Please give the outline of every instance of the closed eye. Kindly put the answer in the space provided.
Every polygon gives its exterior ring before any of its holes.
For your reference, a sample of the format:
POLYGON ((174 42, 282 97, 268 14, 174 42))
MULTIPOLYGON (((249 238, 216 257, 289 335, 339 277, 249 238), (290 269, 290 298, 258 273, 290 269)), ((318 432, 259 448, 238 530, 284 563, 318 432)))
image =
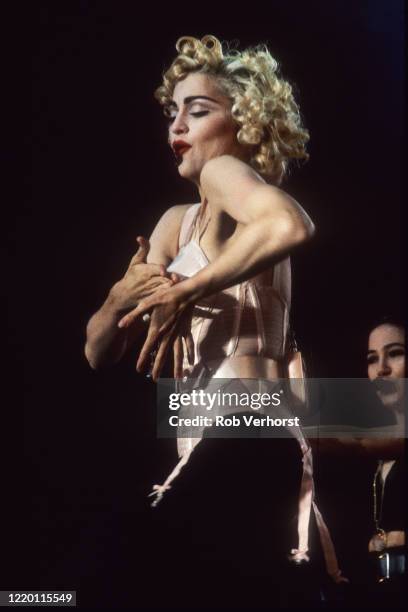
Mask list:
MULTIPOLYGON (((210 111, 206 110, 202 110, 204 111, 200 111, 190 112, 189 114, 194 117, 199 118, 209 114, 210 111)), ((171 115, 165 114, 167 121, 169 124, 173 123, 176 118, 177 115, 171 115)))
POLYGON ((195 117, 201 117, 206 115, 210 113, 209 112, 208 110, 202 111, 190 112, 190 116, 191 115, 195 117))

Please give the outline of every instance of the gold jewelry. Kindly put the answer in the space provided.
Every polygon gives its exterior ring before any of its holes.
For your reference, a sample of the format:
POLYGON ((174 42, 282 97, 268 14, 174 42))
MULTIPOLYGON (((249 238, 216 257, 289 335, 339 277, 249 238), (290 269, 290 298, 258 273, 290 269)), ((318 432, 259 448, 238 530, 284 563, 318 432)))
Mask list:
POLYGON ((377 489, 377 480, 381 472, 383 465, 383 461, 380 459, 373 481, 373 515, 376 532, 371 540, 373 547, 376 552, 381 552, 387 547, 387 536, 385 531, 380 526, 382 515, 385 483, 383 479, 382 480, 380 506, 378 510, 377 489))

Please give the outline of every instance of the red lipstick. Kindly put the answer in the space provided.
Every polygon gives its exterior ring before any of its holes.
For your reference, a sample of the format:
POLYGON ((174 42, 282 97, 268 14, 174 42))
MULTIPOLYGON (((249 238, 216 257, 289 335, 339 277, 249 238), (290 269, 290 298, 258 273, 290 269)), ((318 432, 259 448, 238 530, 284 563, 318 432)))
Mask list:
POLYGON ((186 142, 182 140, 175 140, 172 144, 172 148, 175 154, 178 158, 182 157, 187 150, 191 148, 191 145, 186 142))

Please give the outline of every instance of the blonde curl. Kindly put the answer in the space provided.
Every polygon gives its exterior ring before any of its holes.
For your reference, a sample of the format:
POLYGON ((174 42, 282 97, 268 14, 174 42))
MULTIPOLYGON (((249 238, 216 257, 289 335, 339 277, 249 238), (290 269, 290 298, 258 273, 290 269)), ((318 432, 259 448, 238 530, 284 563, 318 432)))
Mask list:
POLYGON ((204 73, 216 78, 221 89, 231 100, 231 115, 238 126, 237 139, 240 144, 251 147, 250 164, 269 181, 280 184, 292 160, 308 160, 306 145, 309 139, 309 134, 302 124, 301 115, 290 84, 280 76, 278 62, 274 59, 265 45, 261 45, 241 51, 226 49, 225 53, 221 43, 215 36, 207 35, 200 39, 188 36, 181 37, 176 44, 178 55, 163 75, 163 83, 155 92, 155 98, 167 109, 171 103, 175 85, 189 74, 195 72, 204 73))

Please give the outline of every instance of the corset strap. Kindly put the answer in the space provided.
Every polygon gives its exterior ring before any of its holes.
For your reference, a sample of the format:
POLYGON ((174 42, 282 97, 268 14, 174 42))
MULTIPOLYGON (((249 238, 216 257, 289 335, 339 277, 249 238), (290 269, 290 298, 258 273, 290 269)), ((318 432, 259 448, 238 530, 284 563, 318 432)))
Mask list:
POLYGON ((243 312, 245 305, 248 280, 235 286, 237 304, 237 308, 235 313, 231 335, 228 345, 227 352, 227 356, 234 356, 237 348, 239 339, 239 335, 241 324, 243 312))
POLYGON ((249 281, 248 286, 249 295, 251 299, 255 315, 257 330, 258 352, 259 355, 264 355, 266 350, 266 340, 265 327, 264 323, 262 310, 258 292, 257 288, 255 284, 249 281))

